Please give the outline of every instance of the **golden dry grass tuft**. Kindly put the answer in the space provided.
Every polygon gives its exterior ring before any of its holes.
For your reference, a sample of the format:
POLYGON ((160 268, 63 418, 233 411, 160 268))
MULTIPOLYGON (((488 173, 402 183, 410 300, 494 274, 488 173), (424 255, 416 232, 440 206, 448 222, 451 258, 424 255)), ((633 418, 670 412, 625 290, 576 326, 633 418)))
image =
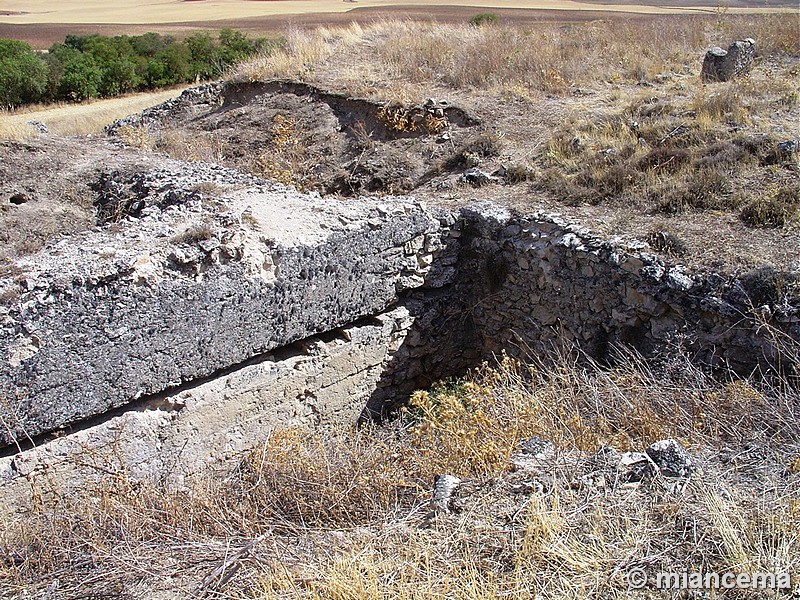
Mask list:
POLYGON ((278 48, 246 61, 232 69, 232 79, 255 81, 267 78, 286 78, 301 80, 313 72, 316 66, 334 54, 336 42, 351 39, 348 34, 351 32, 357 37, 361 27, 355 24, 343 31, 340 37, 330 35, 327 29, 321 28, 316 31, 309 31, 301 29, 291 29, 285 32, 283 44, 278 48))
POLYGON ((262 176, 287 185, 296 185, 303 181, 307 172, 310 167, 308 158, 311 151, 310 144, 304 142, 302 135, 303 128, 296 118, 282 113, 276 113, 271 120, 270 140, 271 144, 269 151, 263 153, 256 157, 250 171, 257 175, 262 176))

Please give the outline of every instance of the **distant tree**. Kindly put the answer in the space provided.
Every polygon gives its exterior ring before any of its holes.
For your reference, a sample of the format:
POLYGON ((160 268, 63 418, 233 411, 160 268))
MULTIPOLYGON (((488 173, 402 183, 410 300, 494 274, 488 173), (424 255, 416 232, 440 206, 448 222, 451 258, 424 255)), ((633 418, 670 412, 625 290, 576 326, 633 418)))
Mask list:
POLYGON ((0 106, 12 106, 39 101, 44 97, 47 90, 48 78, 48 70, 47 66, 32 49, 29 44, 14 40, 0 39, 0 106))
POLYGON ((67 35, 63 44, 53 44, 48 51, 39 56, 27 44, 11 40, 0 40, 0 105, 15 105, 44 100, 82 100, 99 96, 111 96, 142 89, 154 88, 218 76, 228 66, 274 44, 262 37, 254 41, 241 32, 231 29, 222 29, 216 42, 208 33, 194 33, 180 43, 173 37, 152 33, 136 36, 67 35))
POLYGON ((52 45, 44 56, 49 69, 48 76, 48 96, 52 99, 61 99, 61 95, 60 88, 65 66, 71 59, 75 59, 81 56, 81 52, 72 46, 57 43, 52 45))
POLYGON ((123 36, 112 38, 100 36, 92 36, 83 43, 83 53, 92 56, 101 73, 101 77, 97 92, 102 96, 113 96, 132 91, 138 87, 140 80, 136 72, 136 56, 132 47, 127 38, 123 36))
POLYGON ((470 18, 469 23, 474 26, 479 27, 485 25, 490 25, 498 23, 498 16, 494 13, 479 13, 470 18))
POLYGON ((197 33, 186 37, 185 42, 191 53, 191 70, 193 78, 207 79, 217 75, 221 71, 210 35, 207 33, 197 33))
POLYGON ((100 88, 103 78, 103 72, 91 54, 78 52, 67 60, 63 66, 63 71, 59 80, 58 95, 61 99, 78 101, 96 97, 100 95, 100 88))
POLYGON ((228 28, 219 31, 219 54, 226 66, 230 65, 255 53, 257 49, 255 43, 247 38, 244 33, 228 28))
POLYGON ((85 35, 67 34, 65 37, 64 45, 70 48, 83 52, 88 44, 91 43, 92 39, 101 37, 97 34, 85 35))
POLYGON ((143 78, 144 86, 150 89, 168 85, 166 62, 156 57, 154 57, 147 61, 145 72, 143 74, 143 78))
POLYGON ((175 38, 171 36, 165 36, 157 33, 150 32, 142 35, 129 38, 129 41, 135 53, 139 56, 149 58, 153 57, 175 43, 175 38))
POLYGON ((191 81, 196 77, 192 65, 192 54, 189 47, 183 43, 174 43, 159 55, 165 66, 165 81, 160 85, 169 85, 191 81))

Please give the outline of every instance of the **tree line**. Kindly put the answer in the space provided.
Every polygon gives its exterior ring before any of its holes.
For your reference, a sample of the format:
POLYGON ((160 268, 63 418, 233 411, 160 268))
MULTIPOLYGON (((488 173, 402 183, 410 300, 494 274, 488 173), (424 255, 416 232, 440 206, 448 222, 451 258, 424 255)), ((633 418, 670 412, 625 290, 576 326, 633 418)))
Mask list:
POLYGON ((109 97, 131 92, 208 79, 218 76, 229 66, 260 51, 267 50, 277 43, 263 38, 252 40, 241 32, 230 29, 222 29, 215 40, 207 33, 195 33, 180 41, 171 36, 152 33, 135 36, 67 35, 63 43, 56 43, 45 52, 35 52, 28 43, 10 39, 0 39, 0 107, 11 107, 38 102, 61 101, 78 101, 100 97, 109 97))

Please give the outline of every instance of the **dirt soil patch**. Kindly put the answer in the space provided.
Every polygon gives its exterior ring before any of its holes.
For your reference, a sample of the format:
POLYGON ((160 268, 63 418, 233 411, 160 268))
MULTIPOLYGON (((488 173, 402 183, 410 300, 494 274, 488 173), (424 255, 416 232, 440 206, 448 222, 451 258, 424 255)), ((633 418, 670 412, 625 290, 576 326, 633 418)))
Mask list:
POLYGON ((103 172, 116 171, 133 172, 147 168, 154 168, 161 161, 158 156, 144 154, 134 149, 124 148, 100 138, 75 138, 42 137, 26 142, 0 142, 0 275, 8 273, 10 258, 35 252, 48 242, 56 242, 61 236, 77 234, 95 226, 96 220, 94 202, 98 198, 93 188, 103 172))

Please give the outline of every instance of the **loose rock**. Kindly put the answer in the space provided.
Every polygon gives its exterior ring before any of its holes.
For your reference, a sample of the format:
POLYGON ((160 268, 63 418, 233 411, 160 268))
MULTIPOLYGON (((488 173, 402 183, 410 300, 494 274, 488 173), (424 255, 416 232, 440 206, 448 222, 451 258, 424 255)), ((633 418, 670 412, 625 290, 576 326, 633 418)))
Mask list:
POLYGON ((434 485, 432 501, 432 506, 435 513, 450 513, 450 501, 453 494, 462 482, 460 478, 446 473, 441 475, 437 475, 434 481, 434 485))
POLYGON ((39 121, 31 120, 26 123, 36 129, 38 133, 43 134, 48 134, 49 132, 48 127, 43 123, 39 121))
POLYGON ((497 179, 475 167, 473 167, 464 172, 458 180, 462 183, 467 183, 476 187, 482 186, 486 184, 496 182, 497 179))
POLYGON ((755 41, 751 37, 747 39, 735 42, 730 45, 727 51, 717 47, 713 47, 708 50, 704 59, 701 72, 701 80, 708 82, 724 82, 744 75, 752 71, 756 49, 755 41))
POLYGON ((659 469, 662 475, 669 477, 688 477, 692 475, 695 469, 694 461, 691 456, 678 442, 673 439, 667 439, 656 442, 647 448, 646 453, 647 455, 659 469))

